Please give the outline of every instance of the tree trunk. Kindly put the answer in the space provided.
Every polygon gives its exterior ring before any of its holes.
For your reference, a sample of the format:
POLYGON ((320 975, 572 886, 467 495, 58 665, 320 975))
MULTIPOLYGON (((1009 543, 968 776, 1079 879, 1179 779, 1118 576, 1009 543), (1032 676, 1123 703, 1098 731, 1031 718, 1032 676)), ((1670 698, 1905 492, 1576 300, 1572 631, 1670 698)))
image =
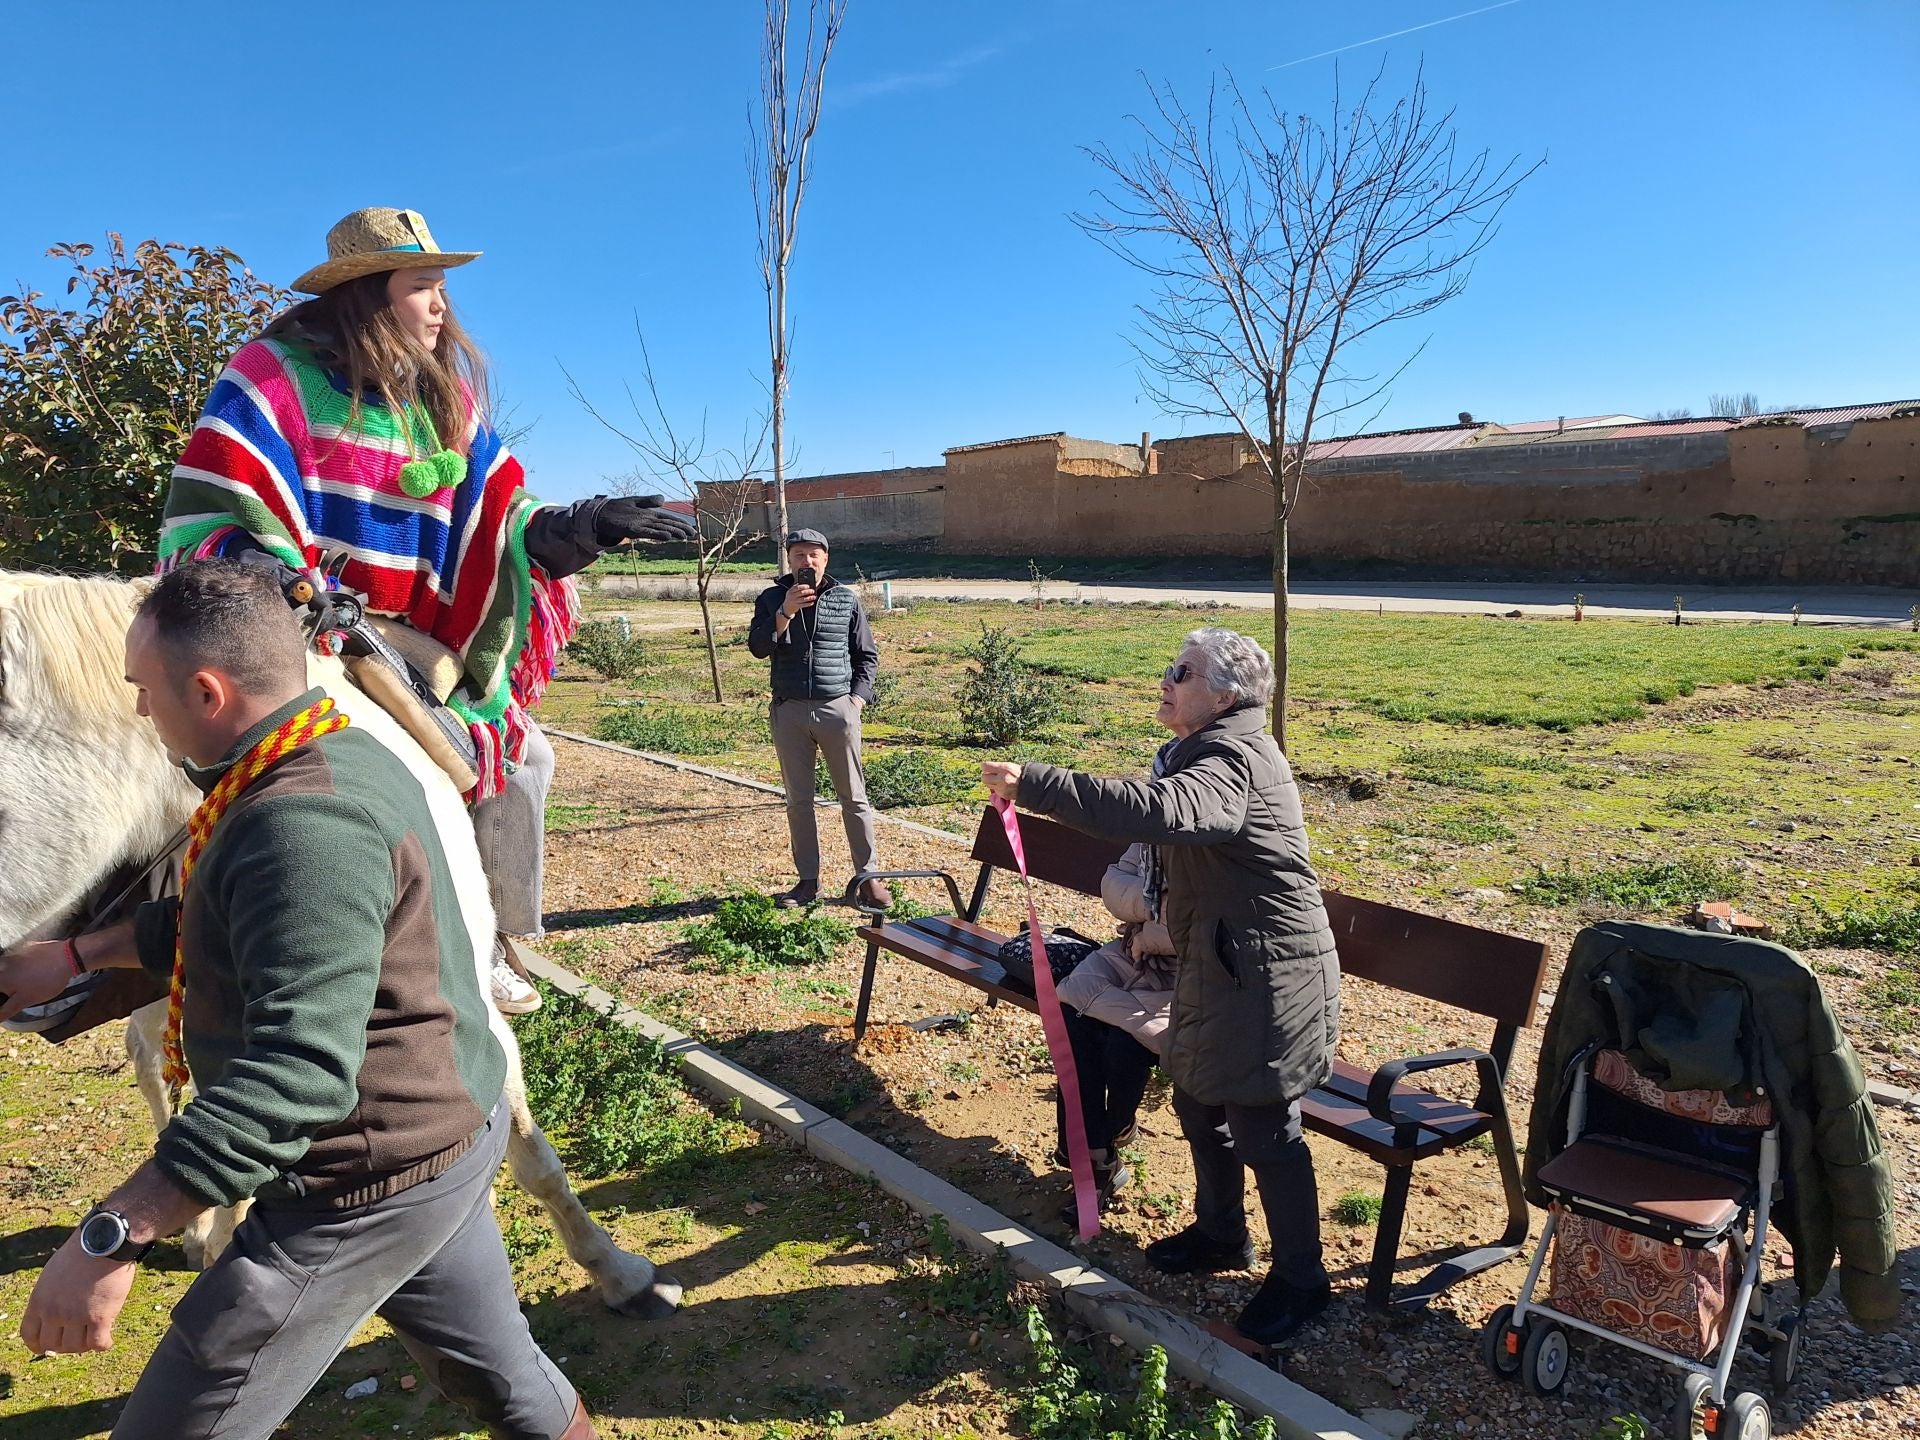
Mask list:
POLYGON ((1275 685, 1272 703, 1271 727, 1277 743, 1284 754, 1287 747, 1286 724, 1289 689, 1289 627, 1290 621, 1289 578, 1288 519, 1284 498, 1284 486, 1276 487, 1276 503, 1273 533, 1274 634, 1273 657, 1275 672, 1275 685))
POLYGON ((725 703, 718 664, 717 650, 709 604, 709 589, 713 571, 704 571, 697 575, 697 592, 702 615, 703 629, 708 655, 714 703, 725 703))
POLYGON ((785 537, 790 531, 785 485, 784 456, 784 434, 787 344, 785 306, 785 260, 776 256, 770 330, 773 336, 771 415, 772 468, 778 530, 773 540, 776 553, 784 553, 785 537))

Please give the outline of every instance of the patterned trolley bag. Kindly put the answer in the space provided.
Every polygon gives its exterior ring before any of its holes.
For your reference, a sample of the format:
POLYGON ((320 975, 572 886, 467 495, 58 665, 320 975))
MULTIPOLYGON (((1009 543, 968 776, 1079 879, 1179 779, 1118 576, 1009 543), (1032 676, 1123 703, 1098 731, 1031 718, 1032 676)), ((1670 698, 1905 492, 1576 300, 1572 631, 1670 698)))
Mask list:
MULTIPOLYGON (((1698 1248, 1667 1243, 1571 1210, 1557 1202, 1552 1208, 1557 1219, 1548 1302, 1557 1310, 1695 1361, 1714 1353, 1725 1336, 1746 1255, 1739 1232, 1698 1248)), ((1722 1091, 1694 1090, 1667 1091, 1633 1069, 1619 1052, 1603 1048, 1592 1057, 1591 1083, 1611 1095, 1693 1125, 1764 1129, 1772 1124, 1772 1104, 1764 1098, 1747 1105, 1733 1104, 1722 1091)))

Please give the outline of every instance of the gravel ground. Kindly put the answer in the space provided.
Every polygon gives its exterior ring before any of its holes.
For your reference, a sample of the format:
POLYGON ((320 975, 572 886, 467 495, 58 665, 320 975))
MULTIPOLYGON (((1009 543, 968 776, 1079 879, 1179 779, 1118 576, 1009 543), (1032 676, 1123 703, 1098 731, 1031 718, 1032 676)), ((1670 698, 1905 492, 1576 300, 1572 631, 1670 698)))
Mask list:
MULTIPOLYGON (((712 907, 703 897, 738 886, 784 888, 789 882, 781 802, 777 798, 558 738, 559 767, 547 856, 548 953, 697 1034, 964 1188, 1062 1241, 1066 1180, 1045 1158, 1052 1145, 1050 1081, 1037 1025, 1023 1011, 985 1006, 982 996, 903 961, 883 959, 868 1040, 857 1056, 850 1051, 850 1017, 862 955, 851 943, 823 965, 771 975, 702 972, 679 940, 680 928, 712 907), (959 1017, 951 1026, 919 1031, 908 1023, 940 1014, 959 1017)), ((1364 1310, 1359 1297, 1373 1231, 1324 1221, 1336 1305, 1290 1349, 1287 1373, 1352 1410, 1383 1406, 1419 1418, 1415 1435, 1592 1435, 1618 1414, 1664 1417, 1675 1388, 1675 1372, 1598 1342, 1577 1342, 1570 1381, 1552 1402, 1494 1382, 1476 1362, 1475 1336, 1486 1315, 1517 1292, 1524 1270, 1510 1263, 1453 1288, 1423 1316, 1386 1318, 1364 1310)), ((1775 1403, 1776 1429, 1812 1438, 1920 1433, 1920 1352, 1911 1329, 1864 1336, 1830 1295, 1811 1304, 1801 1376, 1775 1403)), ((1198 1317, 1230 1319, 1251 1292, 1258 1274, 1187 1282, 1158 1275, 1139 1259, 1141 1245, 1186 1223, 1191 1174, 1165 1094, 1152 1093, 1144 1115, 1137 1183, 1084 1254, 1129 1282, 1198 1317)), ((1462 1149, 1417 1170, 1403 1255, 1492 1238, 1503 1215, 1493 1157, 1462 1149)), ((1349 980, 1342 1052, 1355 1062, 1487 1041, 1488 1030, 1455 1011, 1349 980)), ((1878 1118, 1901 1192, 1901 1274, 1909 1295, 1920 1289, 1920 1115, 1882 1108, 1878 1118)), ((971 878, 963 846, 883 823, 883 861, 891 868, 946 868, 971 878)), ((1313 1138, 1324 1213, 1346 1191, 1379 1193, 1380 1171, 1341 1146, 1313 1138)), ((1517 906, 1492 918, 1484 904, 1462 897, 1452 918, 1534 934, 1554 944, 1555 968, 1575 925, 1565 917, 1517 906)), ((1101 933, 1107 923, 1097 902, 1047 889, 1042 918, 1101 933)), ((1872 955, 1820 952, 1843 1017, 1856 979, 1882 963, 1872 955)), ((1537 1057, 1537 1031, 1519 1045, 1508 1102, 1523 1120, 1537 1057)), ((989 900, 986 922, 1011 929, 1018 890, 1003 881, 989 900)), ((1406 902, 1388 877, 1346 875, 1355 892, 1406 902)), ((832 814, 821 815, 828 876, 847 855, 832 814)), ((1742 1357, 1735 1385, 1765 1391, 1765 1364, 1742 1357)), ((1892 1073, 1903 1061, 1890 1049, 1868 1057, 1875 1073, 1892 1073)), ((1338 801, 1308 789, 1309 822, 1338 801)), ((1401 1264, 1403 1281, 1420 1272, 1418 1259, 1401 1264)))

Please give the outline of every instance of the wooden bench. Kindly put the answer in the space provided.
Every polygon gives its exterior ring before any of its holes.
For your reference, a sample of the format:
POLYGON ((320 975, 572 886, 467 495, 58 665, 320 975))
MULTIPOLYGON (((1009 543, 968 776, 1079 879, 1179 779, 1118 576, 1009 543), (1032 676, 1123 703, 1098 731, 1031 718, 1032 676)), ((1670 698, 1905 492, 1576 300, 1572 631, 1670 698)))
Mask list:
MULTIPOLYGON (((1534 1024, 1547 961, 1545 944, 1327 890, 1323 893, 1344 973, 1493 1020, 1494 1031, 1486 1049, 1459 1048, 1389 1061, 1372 1070, 1336 1058, 1332 1076, 1300 1102, 1304 1127, 1368 1155, 1386 1170, 1383 1205, 1368 1273, 1366 1301, 1376 1308, 1423 1306, 1451 1284, 1517 1255, 1527 1242, 1529 1219, 1503 1085, 1519 1028, 1534 1024), (1499 1240, 1444 1259, 1412 1285, 1395 1294, 1393 1279, 1413 1171, 1420 1161, 1483 1137, 1490 1137, 1507 1203, 1506 1227, 1499 1240), (1478 1092, 1468 1104, 1406 1084, 1407 1076, 1461 1065, 1475 1070, 1478 1092)), ((913 961, 1030 1012, 1038 1003, 1025 989, 1010 985, 997 957, 1006 936, 978 923, 995 871, 1017 872, 999 817, 989 808, 984 814, 971 853, 980 866, 969 902, 962 903, 959 883, 945 871, 886 872, 877 878, 940 880, 946 887, 955 914, 895 921, 876 916, 858 932, 868 945, 854 1022, 856 1049, 867 1029, 879 956, 884 951, 913 961)), ((1127 848, 1034 816, 1021 816, 1021 830, 1031 876, 1086 895, 1098 895, 1105 870, 1127 848)))

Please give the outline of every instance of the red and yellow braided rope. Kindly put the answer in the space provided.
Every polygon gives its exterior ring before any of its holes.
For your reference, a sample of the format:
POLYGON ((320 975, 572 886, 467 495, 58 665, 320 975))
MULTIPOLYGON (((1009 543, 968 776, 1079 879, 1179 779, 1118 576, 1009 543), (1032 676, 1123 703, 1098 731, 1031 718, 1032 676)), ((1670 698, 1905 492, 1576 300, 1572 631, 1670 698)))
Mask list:
MULTIPOLYGON (((196 863, 230 804, 276 762, 312 740, 348 726, 348 717, 335 711, 333 699, 326 698, 297 713, 258 742, 232 766, 199 805, 188 823, 189 841, 181 866, 181 902, 179 914, 184 917, 185 897, 196 863)), ((163 1044, 163 1076, 168 1085, 177 1111, 181 1090, 189 1078, 182 1038, 185 975, 182 924, 177 924, 163 1044)))

